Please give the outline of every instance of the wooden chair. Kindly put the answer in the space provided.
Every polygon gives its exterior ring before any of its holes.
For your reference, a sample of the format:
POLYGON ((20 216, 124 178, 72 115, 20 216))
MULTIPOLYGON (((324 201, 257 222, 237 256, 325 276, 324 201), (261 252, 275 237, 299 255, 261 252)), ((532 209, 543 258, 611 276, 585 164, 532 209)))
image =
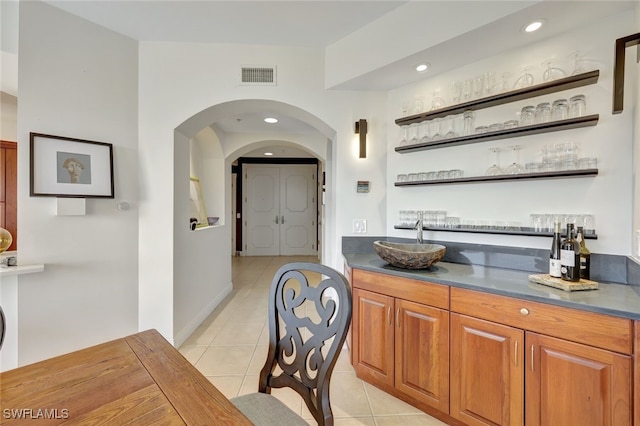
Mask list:
POLYGON ((256 425, 308 425, 305 421, 276 398, 270 395, 272 388, 290 387, 301 395, 311 413, 319 425, 333 425, 333 415, 329 398, 329 387, 331 374, 346 338, 351 318, 351 292, 346 278, 338 272, 326 266, 313 263, 298 262, 284 265, 277 272, 272 282, 269 295, 269 348, 266 362, 260 374, 258 392, 233 398, 232 402, 256 425), (319 284, 310 283, 310 277, 319 284))
POLYGON ((0 351, 1 349, 4 341, 6 330, 6 319, 3 311, 0 305, 0 351))

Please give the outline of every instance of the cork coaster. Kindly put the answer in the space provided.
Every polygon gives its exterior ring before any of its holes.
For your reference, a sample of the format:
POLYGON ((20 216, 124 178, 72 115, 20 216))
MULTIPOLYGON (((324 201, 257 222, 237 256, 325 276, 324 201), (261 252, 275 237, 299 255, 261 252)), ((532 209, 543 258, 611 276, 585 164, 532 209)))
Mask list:
POLYGON ((577 282, 566 281, 559 278, 552 277, 548 274, 539 274, 535 275, 529 275, 529 280, 536 283, 568 291, 591 290, 598 289, 599 282, 585 279, 581 279, 577 282))

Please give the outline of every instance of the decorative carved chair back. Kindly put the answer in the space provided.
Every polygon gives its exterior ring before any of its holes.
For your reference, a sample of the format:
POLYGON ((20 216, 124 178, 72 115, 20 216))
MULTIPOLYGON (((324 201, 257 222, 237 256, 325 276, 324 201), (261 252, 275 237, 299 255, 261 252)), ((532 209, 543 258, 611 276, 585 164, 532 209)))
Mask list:
POLYGON ((349 285, 345 277, 330 267, 313 263, 300 262, 283 265, 277 272, 272 282, 269 295, 269 348, 267 360, 260 374, 259 392, 270 393, 271 388, 290 387, 300 394, 319 425, 333 425, 333 418, 329 397, 330 376, 346 338, 351 318, 351 293, 349 285))

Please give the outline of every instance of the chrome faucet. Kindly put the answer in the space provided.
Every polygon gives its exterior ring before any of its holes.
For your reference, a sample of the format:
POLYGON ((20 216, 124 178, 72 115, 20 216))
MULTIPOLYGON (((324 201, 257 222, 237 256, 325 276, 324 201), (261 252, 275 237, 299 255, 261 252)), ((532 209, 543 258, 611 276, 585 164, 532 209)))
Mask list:
POLYGON ((417 243, 422 245, 423 241, 423 215, 422 211, 418 211, 417 213, 417 217, 418 219, 416 223, 415 229, 417 230, 417 243))

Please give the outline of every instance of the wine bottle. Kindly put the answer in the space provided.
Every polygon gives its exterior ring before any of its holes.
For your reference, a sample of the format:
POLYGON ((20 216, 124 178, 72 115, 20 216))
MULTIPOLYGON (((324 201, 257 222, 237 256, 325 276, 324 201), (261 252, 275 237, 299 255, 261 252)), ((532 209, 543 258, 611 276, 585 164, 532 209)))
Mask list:
POLYGON ((561 277, 563 280, 576 282, 580 280, 580 245, 574 238, 574 225, 570 223, 571 224, 567 224, 567 235, 561 244, 561 277))
POLYGON ((590 256, 591 254, 586 245, 584 234, 584 228, 580 226, 577 229, 576 239, 580 245, 580 277, 586 279, 590 279, 590 256))
POLYGON ((561 278, 561 225, 559 222, 555 222, 555 226, 553 238, 551 247, 549 263, 549 275, 552 277, 561 278))

